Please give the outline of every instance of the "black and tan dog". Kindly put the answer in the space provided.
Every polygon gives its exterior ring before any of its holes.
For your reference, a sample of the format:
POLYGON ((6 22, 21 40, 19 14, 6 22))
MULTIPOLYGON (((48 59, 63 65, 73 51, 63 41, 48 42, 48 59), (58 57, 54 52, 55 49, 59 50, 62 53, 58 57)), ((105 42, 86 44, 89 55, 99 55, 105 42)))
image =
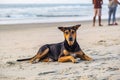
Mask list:
POLYGON ((64 36, 65 40, 63 42, 54 44, 47 44, 41 47, 38 52, 34 57, 27 59, 20 59, 16 61, 24 61, 28 60, 32 63, 35 63, 41 61, 47 62, 52 61, 65 62, 72 61, 74 64, 76 61, 75 57, 76 58, 81 58, 82 60, 86 60, 88 61, 93 59, 89 57, 81 50, 81 49, 78 43, 77 44, 76 35, 77 37, 76 33, 77 29, 82 25, 74 25, 76 26, 66 27, 58 27, 58 29, 60 29, 64 34, 64 36))

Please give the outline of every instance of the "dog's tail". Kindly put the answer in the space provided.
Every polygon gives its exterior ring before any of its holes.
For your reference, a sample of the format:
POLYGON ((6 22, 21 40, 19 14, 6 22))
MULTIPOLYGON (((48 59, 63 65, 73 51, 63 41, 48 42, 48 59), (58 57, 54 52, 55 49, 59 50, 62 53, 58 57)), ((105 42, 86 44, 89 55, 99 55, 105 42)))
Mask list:
POLYGON ((15 61, 21 62, 22 61, 26 61, 30 60, 36 56, 36 55, 30 58, 22 59, 18 59, 15 61))
POLYGON ((25 59, 17 59, 18 62, 25 61, 27 61, 33 58, 27 58, 25 59))

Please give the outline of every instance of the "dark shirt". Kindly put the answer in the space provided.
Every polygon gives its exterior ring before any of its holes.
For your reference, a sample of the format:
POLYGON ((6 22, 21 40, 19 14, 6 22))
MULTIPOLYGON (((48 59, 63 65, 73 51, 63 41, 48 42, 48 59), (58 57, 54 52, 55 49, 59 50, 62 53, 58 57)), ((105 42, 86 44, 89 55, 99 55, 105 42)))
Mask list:
POLYGON ((102 8, 102 5, 101 7, 102 3, 102 0, 93 0, 94 8, 102 8))

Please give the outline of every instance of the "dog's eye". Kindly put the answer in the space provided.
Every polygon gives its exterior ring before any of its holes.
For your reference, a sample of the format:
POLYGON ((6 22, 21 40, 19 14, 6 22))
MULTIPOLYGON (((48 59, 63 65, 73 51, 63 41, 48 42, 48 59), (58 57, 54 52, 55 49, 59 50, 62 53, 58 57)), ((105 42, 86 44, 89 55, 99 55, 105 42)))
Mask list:
POLYGON ((70 32, 73 34, 76 32, 74 31, 70 32))
POLYGON ((65 32, 65 34, 68 34, 68 32, 65 32))

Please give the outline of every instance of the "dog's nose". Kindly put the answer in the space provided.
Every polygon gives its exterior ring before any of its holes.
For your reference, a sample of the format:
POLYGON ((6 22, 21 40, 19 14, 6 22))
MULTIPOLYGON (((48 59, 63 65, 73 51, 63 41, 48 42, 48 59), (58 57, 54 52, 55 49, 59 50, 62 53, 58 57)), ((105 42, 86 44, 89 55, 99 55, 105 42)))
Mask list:
POLYGON ((73 38, 71 37, 70 36, 69 41, 73 41, 73 38))

